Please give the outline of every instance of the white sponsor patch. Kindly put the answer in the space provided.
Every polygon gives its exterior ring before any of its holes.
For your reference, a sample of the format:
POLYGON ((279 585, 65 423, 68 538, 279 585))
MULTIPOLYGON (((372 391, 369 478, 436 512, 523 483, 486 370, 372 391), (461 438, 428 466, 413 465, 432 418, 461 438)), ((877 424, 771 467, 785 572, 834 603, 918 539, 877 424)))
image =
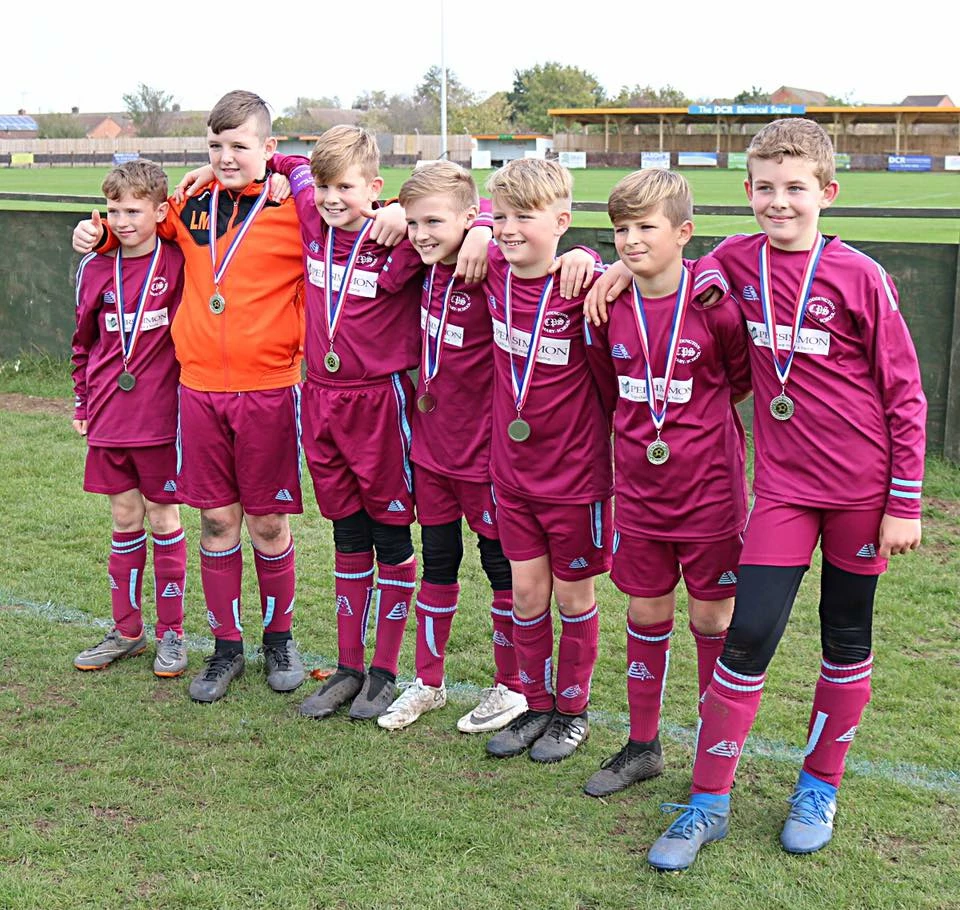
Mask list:
MULTIPOLYGON (((169 325, 168 309, 164 307, 157 310, 144 313, 141 325, 141 331, 148 331, 169 325)), ((105 312, 105 329, 110 332, 118 332, 118 322, 116 313, 105 312)), ((135 313, 124 313, 124 331, 129 332, 133 328, 135 313)))
MULTIPOLYGON (((445 328, 444 335, 444 343, 459 348, 463 346, 464 338, 464 327, 453 325, 448 322, 445 328)), ((438 316, 430 315, 430 337, 435 339, 439 330, 440 320, 438 316)), ((420 325, 422 331, 426 325, 427 313, 425 309, 421 307, 420 325)))
MULTIPOLYGON (((831 335, 825 331, 812 329, 801 329, 796 349, 798 353, 820 356, 829 356, 831 335)), ((747 320, 747 327, 754 344, 760 347, 771 347, 769 335, 764 324, 747 320)), ((778 349, 782 352, 790 350, 792 342, 792 326, 777 325, 777 341, 778 349)))
MULTIPOLYGON (((570 339, 545 339, 541 337, 540 343, 537 353, 537 362, 554 365, 565 365, 569 364, 570 346, 570 339)), ((531 341, 531 334, 514 328, 512 334, 512 353, 519 355, 526 355, 531 341)), ((493 320, 494 342, 504 351, 510 351, 507 341, 506 325, 503 321, 493 320)))
MULTIPOLYGON (((348 294, 368 298, 375 298, 378 288, 378 273, 366 271, 356 268, 352 274, 348 294)), ((324 287, 325 263, 323 261, 307 256, 307 272, 310 283, 318 287, 324 287)), ((333 264, 333 291, 339 291, 342 284, 345 267, 333 264)))
MULTIPOLYGON (((620 397, 631 401, 647 403, 647 385, 646 380, 622 375, 618 377, 620 397)), ((672 380, 670 384, 669 404, 679 404, 688 403, 692 398, 693 378, 686 380, 672 380)), ((658 401, 662 401, 665 387, 665 377, 654 378, 654 391, 658 401)))

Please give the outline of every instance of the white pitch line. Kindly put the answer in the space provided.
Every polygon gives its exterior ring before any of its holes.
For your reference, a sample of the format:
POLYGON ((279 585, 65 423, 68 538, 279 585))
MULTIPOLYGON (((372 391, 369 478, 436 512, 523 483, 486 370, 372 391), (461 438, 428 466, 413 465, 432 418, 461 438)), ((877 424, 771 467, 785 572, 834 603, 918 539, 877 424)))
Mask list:
MULTIPOLYGON (((854 758, 847 761, 846 770, 854 774, 866 778, 924 790, 960 794, 960 772, 915 764, 854 758)), ((94 618, 79 610, 51 603, 34 603, 20 599, 0 589, 0 604, 8 604, 19 610, 48 621, 104 629, 112 628, 112 619, 94 618)), ((803 749, 779 741, 751 736, 745 745, 744 755, 799 767, 803 760, 803 749)), ((629 728, 629 715, 623 712, 613 712, 590 708, 590 722, 611 729, 624 731, 629 728)), ((447 691, 455 701, 465 702, 476 701, 482 688, 470 682, 447 683, 447 691)), ((690 748, 694 745, 695 729, 668 723, 661 728, 666 737, 690 748)), ((188 634, 184 639, 188 651, 211 652, 214 645, 213 638, 188 634)), ((324 655, 300 652, 306 665, 333 669, 337 661, 324 655)), ((246 645, 245 654, 251 660, 259 654, 258 646, 246 645)), ((413 680, 401 678, 402 684, 413 680)), ((152 632, 153 626, 145 625, 152 632)))

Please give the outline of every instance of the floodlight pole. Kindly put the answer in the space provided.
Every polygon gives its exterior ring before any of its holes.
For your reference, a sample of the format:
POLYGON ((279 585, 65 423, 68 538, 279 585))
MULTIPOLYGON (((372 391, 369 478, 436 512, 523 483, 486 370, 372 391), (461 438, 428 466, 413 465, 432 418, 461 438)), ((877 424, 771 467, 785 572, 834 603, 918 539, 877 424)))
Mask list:
POLYGON ((440 159, 444 158, 447 154, 447 72, 445 62, 445 40, 444 17, 444 0, 440 0, 440 61, 441 75, 440 98, 440 126, 441 138, 440 159))

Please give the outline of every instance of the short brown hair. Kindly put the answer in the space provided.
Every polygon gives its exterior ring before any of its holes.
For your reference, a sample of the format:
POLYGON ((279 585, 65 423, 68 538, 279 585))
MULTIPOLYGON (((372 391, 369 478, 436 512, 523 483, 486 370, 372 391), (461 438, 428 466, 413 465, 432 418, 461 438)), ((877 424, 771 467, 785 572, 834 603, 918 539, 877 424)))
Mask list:
POLYGON ((259 96, 252 92, 241 90, 236 90, 228 93, 221 98, 210 112, 207 122, 208 128, 215 134, 240 127, 251 117, 255 119, 258 137, 264 141, 270 137, 272 121, 267 103, 259 96))
POLYGON ((338 125, 326 130, 320 137, 310 157, 310 169, 315 182, 319 184, 328 184, 354 165, 359 165, 364 178, 369 181, 378 176, 379 170, 379 150, 375 136, 358 126, 346 125, 338 125))
POLYGON ((479 201, 477 188, 471 174, 465 169, 452 161, 435 161, 417 168, 401 187, 398 200, 403 207, 414 201, 431 196, 443 196, 455 211, 464 212, 472 206, 477 206, 479 201))
POLYGON ((568 206, 572 203, 573 181, 568 170, 555 161, 531 158, 513 159, 491 175, 487 183, 487 191, 518 210, 540 210, 558 202, 568 206))
POLYGON ((810 161, 822 189, 832 182, 835 176, 834 148, 828 134, 818 123, 806 118, 782 118, 767 124, 754 136, 747 149, 747 164, 749 173, 751 160, 776 160, 779 164, 786 155, 810 161))
POLYGON ((102 191, 106 199, 113 201, 120 199, 125 193, 132 193, 135 198, 141 199, 146 198, 158 206, 167 200, 168 192, 168 178, 162 168, 152 161, 140 159, 127 162, 112 169, 107 175, 102 184, 102 191))
POLYGON ((638 219, 646 215, 659 204, 664 215, 675 229, 686 221, 691 221, 693 216, 693 205, 691 188, 685 178, 679 174, 665 169, 657 168, 635 171, 620 180, 613 188, 608 200, 608 216, 614 224, 625 220, 638 219))

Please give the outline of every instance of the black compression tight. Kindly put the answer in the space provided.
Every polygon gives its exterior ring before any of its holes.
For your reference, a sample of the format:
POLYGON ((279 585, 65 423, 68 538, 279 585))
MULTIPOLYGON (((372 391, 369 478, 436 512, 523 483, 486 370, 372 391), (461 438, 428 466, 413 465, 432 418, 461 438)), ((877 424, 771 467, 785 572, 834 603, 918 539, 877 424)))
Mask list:
MULTIPOLYGON (((775 566, 741 565, 738 571, 736 606, 721 659, 725 667, 734 672, 754 676, 765 673, 783 634, 806 566, 779 567, 775 566)), ((820 607, 822 652, 827 661, 841 665, 860 662, 869 655, 872 643, 872 616, 877 577, 850 573, 823 560, 820 607)))
POLYGON ((407 561, 413 554, 413 545, 409 526, 387 525, 373 520, 364 509, 351 515, 333 522, 334 543, 337 551, 343 553, 356 553, 376 550, 376 559, 387 565, 399 565, 407 561))

